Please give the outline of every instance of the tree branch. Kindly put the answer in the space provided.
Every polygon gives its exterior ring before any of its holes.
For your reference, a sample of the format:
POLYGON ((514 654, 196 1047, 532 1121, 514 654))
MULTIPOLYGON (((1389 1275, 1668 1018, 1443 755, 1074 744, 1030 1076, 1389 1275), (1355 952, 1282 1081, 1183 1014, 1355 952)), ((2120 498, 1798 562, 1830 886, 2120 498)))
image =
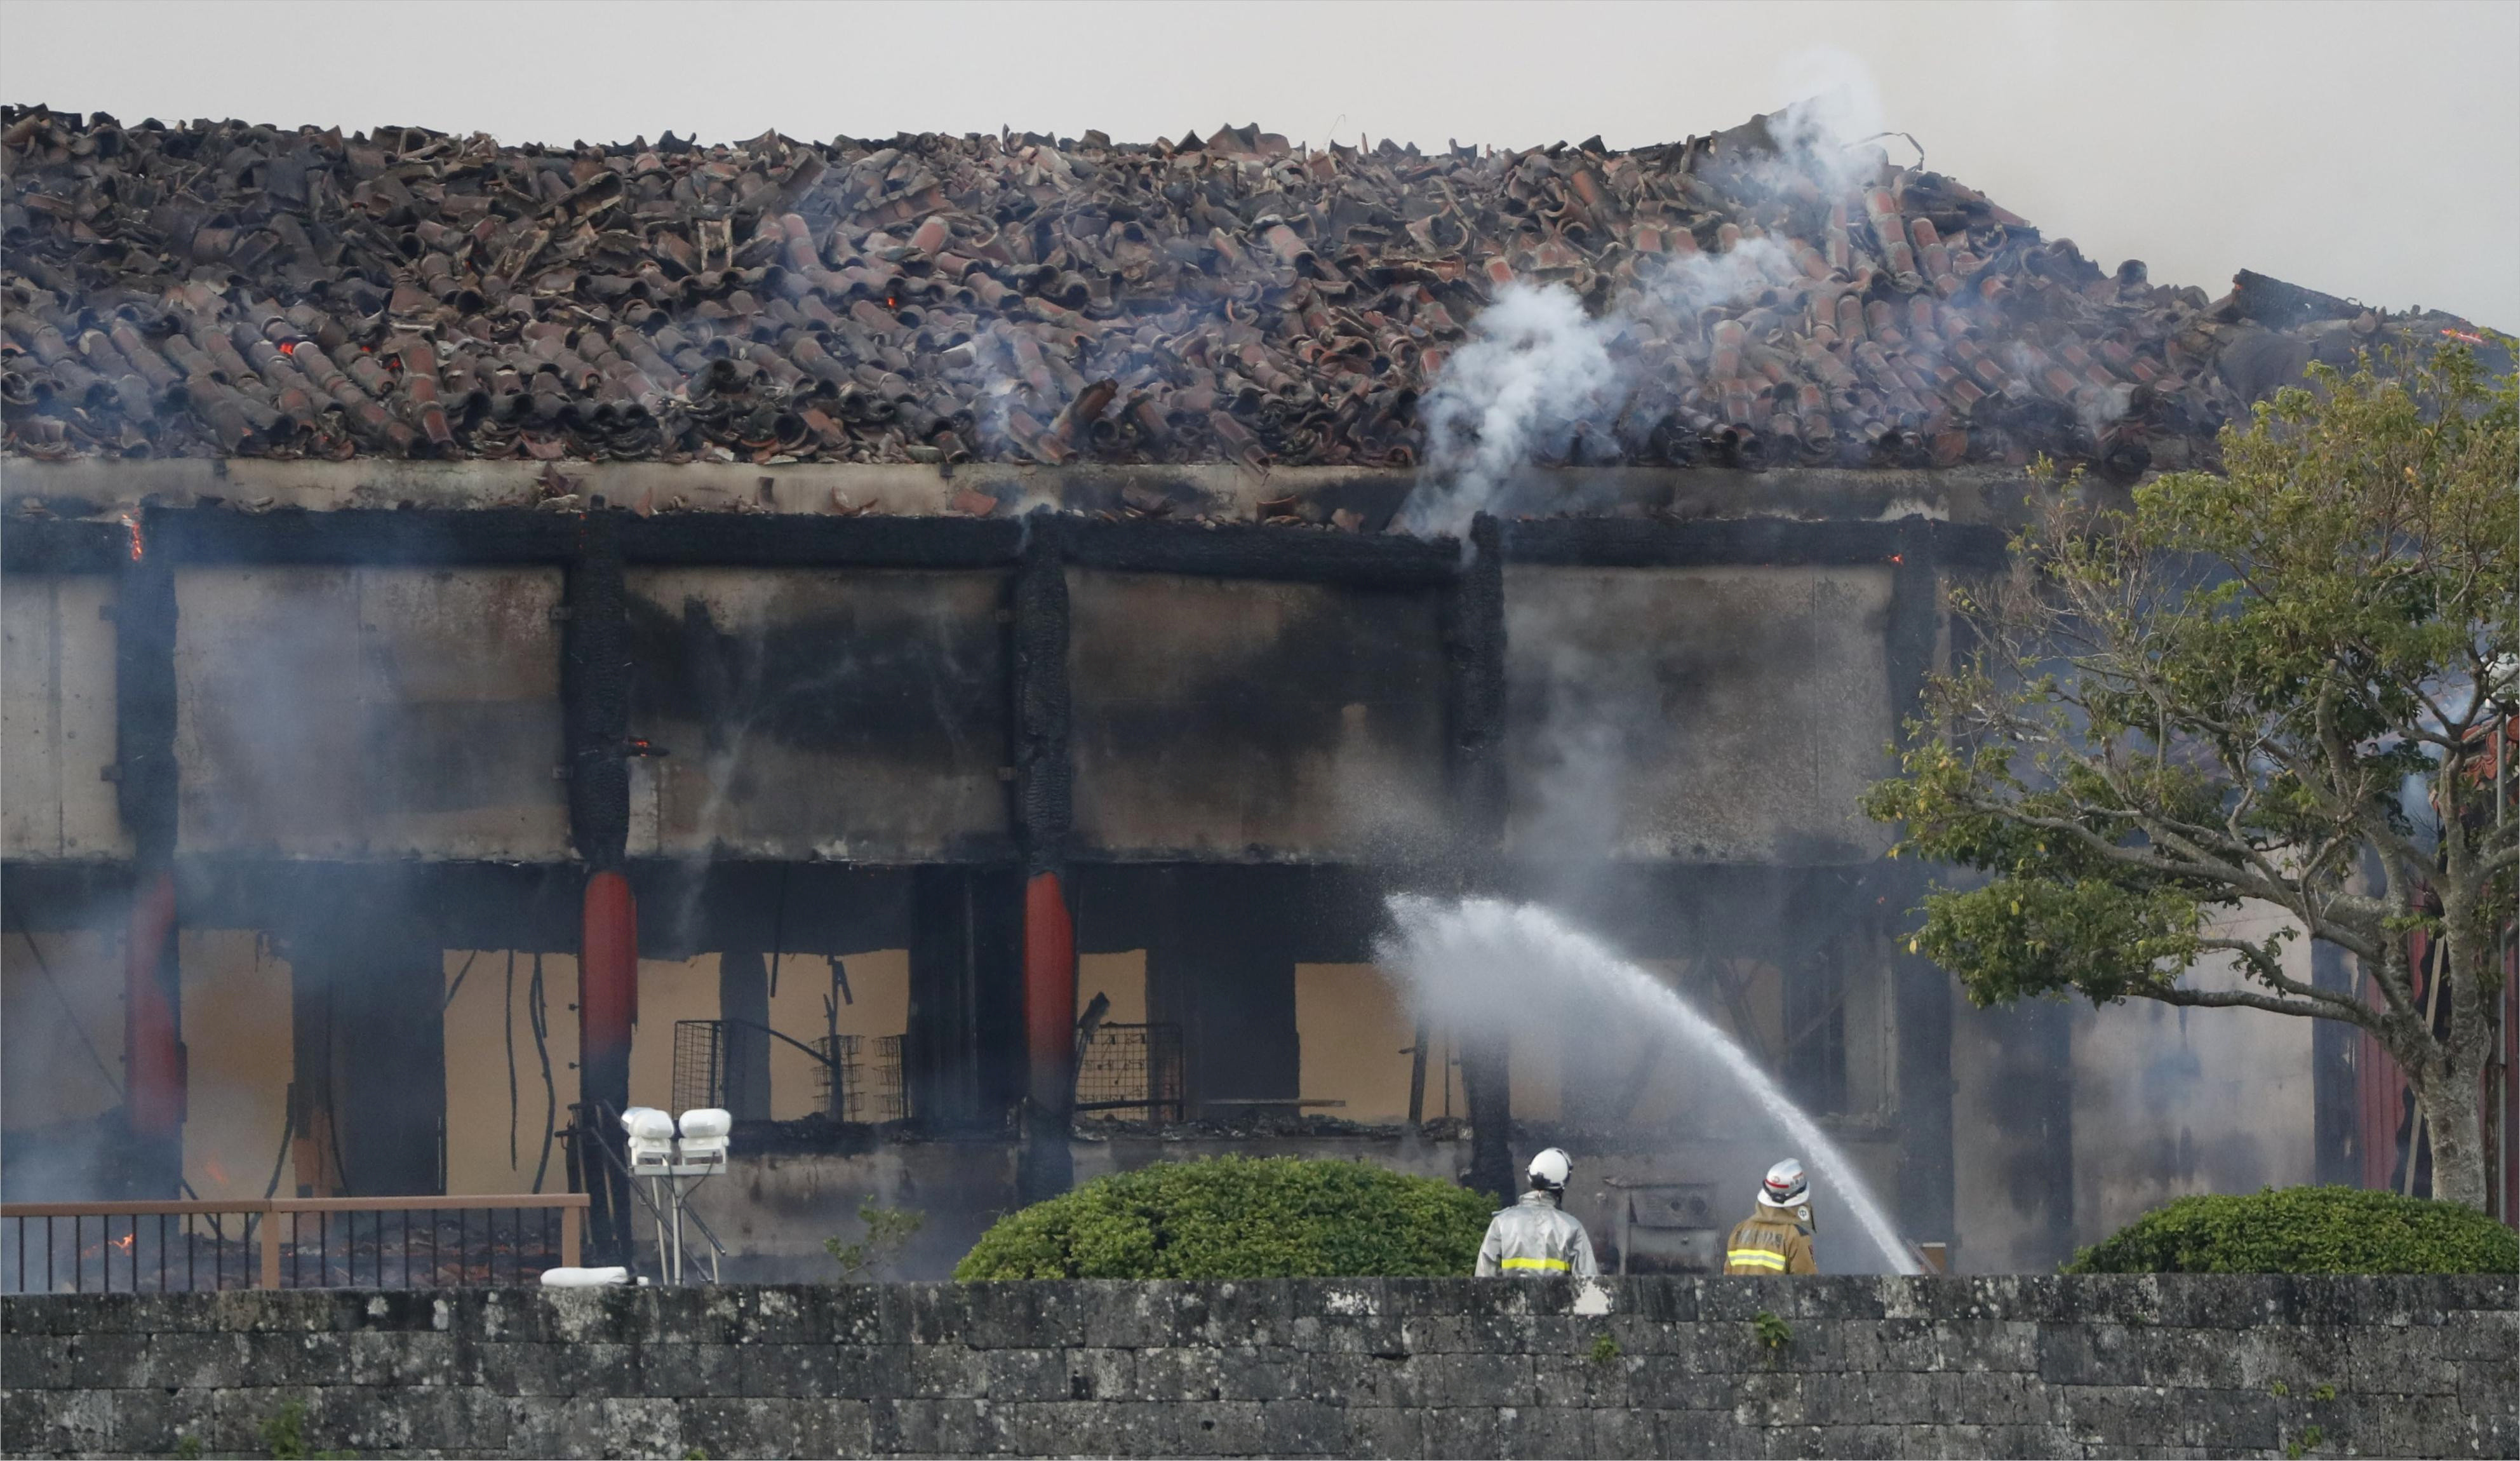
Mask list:
POLYGON ((2234 953, 2248 964, 2254 976, 2282 993, 2354 1011, 2367 1010, 2367 1006, 2347 992, 2329 990, 2303 983, 2283 974, 2278 964, 2267 957, 2261 946, 2237 939, 2208 937, 2197 940, 2201 949, 2234 953))
POLYGON ((2350 1015, 2331 1014, 2316 1006, 2245 990, 2197 990, 2169 985, 2141 987, 2129 991, 2135 995, 2177 1006, 2212 1008, 2244 1007, 2304 1018, 2322 1019, 2339 1019, 2379 1031, 2380 1026, 2370 1021, 2350 1015))

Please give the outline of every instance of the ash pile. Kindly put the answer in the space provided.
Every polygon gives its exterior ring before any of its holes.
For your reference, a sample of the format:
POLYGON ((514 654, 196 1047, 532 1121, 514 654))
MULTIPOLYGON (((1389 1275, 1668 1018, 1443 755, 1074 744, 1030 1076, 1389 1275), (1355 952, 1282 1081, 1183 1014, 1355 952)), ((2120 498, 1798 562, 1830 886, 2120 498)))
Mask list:
POLYGON ((743 144, 519 147, 410 128, 356 135, 228 121, 167 125, 14 107, 0 113, 6 266, 0 372, 8 453, 46 460, 86 456, 442 457, 679 461, 1242 463, 1414 468, 1427 449, 1423 403, 1503 290, 1517 283, 1569 291, 1615 367, 1607 383, 1528 443, 1542 464, 1912 467, 2024 463, 2039 452, 2125 476, 2212 462, 2216 429, 2314 358, 2346 363, 2358 347, 2465 330, 2454 318, 2389 314, 2247 274, 2225 297, 2153 283, 2134 260, 2107 270, 1959 182, 1870 149, 1809 149, 1770 119, 1649 150, 1298 147, 1250 125, 1145 145, 1009 134, 799 142, 773 133, 743 144))

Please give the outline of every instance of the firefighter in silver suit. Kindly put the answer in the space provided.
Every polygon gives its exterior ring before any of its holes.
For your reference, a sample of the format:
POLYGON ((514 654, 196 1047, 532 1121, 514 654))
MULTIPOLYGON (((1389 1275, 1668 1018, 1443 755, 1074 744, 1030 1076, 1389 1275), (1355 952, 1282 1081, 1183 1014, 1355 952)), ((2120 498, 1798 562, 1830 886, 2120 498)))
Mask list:
POLYGON ((1552 1148, 1536 1155, 1528 1168, 1530 1188, 1515 1205, 1499 1211, 1492 1220, 1477 1257, 1476 1275, 1530 1277, 1556 1275, 1590 1278, 1598 1275, 1597 1261, 1583 1223, 1561 1210, 1564 1188, 1571 1174, 1571 1160, 1563 1150, 1552 1148))

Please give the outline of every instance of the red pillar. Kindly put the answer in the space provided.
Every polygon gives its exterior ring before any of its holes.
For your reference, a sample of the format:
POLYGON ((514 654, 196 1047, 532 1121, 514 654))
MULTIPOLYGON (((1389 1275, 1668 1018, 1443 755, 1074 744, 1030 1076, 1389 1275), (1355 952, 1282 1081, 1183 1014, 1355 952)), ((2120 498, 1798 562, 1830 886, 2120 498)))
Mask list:
POLYGON ((629 883, 619 871, 592 873, 587 882, 582 908, 579 977, 581 1028, 581 1091, 583 1100, 608 1104, 616 1114, 628 1104, 628 1078, 632 1029, 637 1018, 637 943, 635 904, 629 883))
POLYGON ((169 986, 169 944, 175 929, 175 888, 170 870, 149 876, 135 892, 128 923, 125 955, 125 1044, 126 1117, 133 1134, 151 1143, 179 1143, 186 1111, 186 1075, 173 991, 169 986))
POLYGON ((1045 1113, 1064 1114, 1072 1098, 1076 1005, 1076 958, 1073 926, 1058 873, 1041 871, 1030 878, 1026 884, 1024 919, 1024 996, 1029 1073, 1029 1093, 1035 1108, 1045 1113))

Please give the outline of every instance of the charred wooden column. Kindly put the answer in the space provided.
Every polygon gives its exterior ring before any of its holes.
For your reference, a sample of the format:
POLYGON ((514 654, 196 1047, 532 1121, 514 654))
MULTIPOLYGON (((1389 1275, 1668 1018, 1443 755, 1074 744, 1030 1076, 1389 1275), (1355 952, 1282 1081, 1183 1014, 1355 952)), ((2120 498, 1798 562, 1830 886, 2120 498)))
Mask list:
POLYGON ((1207 1119, 1229 1119, 1267 1111, 1275 1102, 1292 1116, 1301 1093, 1291 924, 1300 913, 1275 870, 1229 864, 1184 864, 1168 869, 1158 886, 1166 909, 1151 923, 1148 953, 1149 1017, 1181 1027, 1189 1113, 1207 1119))
MULTIPOLYGON (((1900 1224, 1911 1239, 1958 1242, 1954 1139, 1953 980, 1940 966, 1906 951, 1901 923, 1884 930, 1890 945, 1900 1153, 1896 1203, 1900 1224)), ((1946 568, 1982 572, 2002 566, 2002 548, 1982 530, 1947 554, 1946 528, 1921 518, 1908 518, 1893 525, 1893 576, 1885 647, 1891 719, 1905 741, 1905 724, 1918 713, 1925 680, 1943 660, 1945 621, 1943 575, 1946 568)), ((1887 876, 1887 901, 1876 906, 1905 910, 1916 906, 1925 890, 1924 879, 1912 870, 1887 876)))
POLYGON ((1449 787, 1455 811, 1458 843, 1465 873, 1481 884, 1489 881, 1494 862, 1501 852, 1508 804, 1503 753, 1506 718, 1506 621, 1502 531, 1498 520, 1482 513, 1472 521, 1468 557, 1447 593, 1444 617, 1444 644, 1448 669, 1449 787))
MULTIPOLYGON (((1450 782, 1456 824, 1456 878, 1463 890, 1485 890, 1498 884, 1508 803, 1503 759, 1506 706, 1505 656, 1504 552, 1499 520, 1482 513, 1471 524, 1465 560, 1447 597, 1445 628, 1450 684, 1450 782)), ((1457 1031, 1472 1138, 1469 1186, 1508 1203, 1517 1189, 1512 1152, 1508 1041, 1457 1031)))
POLYGON ((116 762, 118 808, 135 845, 134 887, 125 946, 125 1122, 131 1146, 123 1176, 133 1196, 173 1196, 183 1181, 182 1130, 187 1107, 186 1047, 182 1044, 174 865, 179 814, 179 773, 174 750, 177 710, 174 660, 177 615, 172 570, 165 554, 147 552, 158 515, 146 509, 138 522, 126 523, 128 552, 115 610, 116 762))
POLYGON ((568 566, 562 685, 572 843, 589 872, 582 902, 579 952, 580 1097, 575 1125, 583 1145, 578 1165, 592 1199, 590 1216, 600 1252, 617 1256, 627 1250, 627 1182, 604 1153, 620 1154, 618 1113, 627 1106, 631 1036, 637 1014, 637 943, 635 903, 624 871, 629 819, 627 602, 616 513, 600 508, 584 517, 577 555, 568 566))
POLYGON ((769 979, 766 960, 760 951, 731 949, 721 953, 719 971, 720 1046, 724 1108, 739 1120, 762 1120, 771 1117, 769 979))
POLYGON ((306 1196, 427 1196, 442 1191, 445 1119, 444 976, 442 951, 415 920, 364 897, 285 931, 292 989, 291 1121, 298 1184, 306 1196))
POLYGON ((933 1134, 1001 1133, 1008 1111, 1022 1098, 1025 1081, 1022 1008, 1022 879, 1008 870, 930 865, 913 870, 909 944, 909 1015, 903 1072, 912 1119, 933 1134))
MULTIPOLYGON (((2362 1114, 2354 1053, 2362 1037, 2358 1028, 2338 1021, 2313 1020, 2314 1179, 2318 1185, 2360 1186, 2362 1159, 2360 1143, 2362 1114)), ((2339 992, 2351 992, 2355 979, 2351 956, 2334 944, 2316 940, 2310 949, 2314 986, 2339 992)))
POLYGON ((1958 1242, 1955 1184, 1952 977, 1932 961, 1905 952, 1904 939, 1893 942, 1891 980, 1896 1036, 1894 1081, 1898 1105, 1900 1149, 1896 1205, 1904 1234, 1921 1241, 1958 1242))
POLYGON ((1073 921, 1065 885, 1065 861, 1072 819, 1068 664, 1069 608, 1060 519, 1046 513, 1034 515, 1014 583, 1012 665, 1015 784, 1014 826, 1023 857, 1023 1003, 1027 1076, 1020 1188, 1027 1203, 1067 1191, 1072 1179, 1069 1143, 1075 1081, 1076 950, 1073 921))

